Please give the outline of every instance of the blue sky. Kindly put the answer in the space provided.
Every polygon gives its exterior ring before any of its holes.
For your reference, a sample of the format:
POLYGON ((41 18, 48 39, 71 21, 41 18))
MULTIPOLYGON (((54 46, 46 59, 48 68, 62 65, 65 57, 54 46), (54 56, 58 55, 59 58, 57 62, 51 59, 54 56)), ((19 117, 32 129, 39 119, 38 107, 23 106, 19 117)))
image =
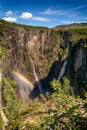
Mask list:
POLYGON ((0 0, 0 18, 1 18, 8 21, 13 22, 29 25, 35 26, 39 26, 54 27, 58 25, 73 23, 78 22, 87 22, 87 0, 12 0, 0 0))

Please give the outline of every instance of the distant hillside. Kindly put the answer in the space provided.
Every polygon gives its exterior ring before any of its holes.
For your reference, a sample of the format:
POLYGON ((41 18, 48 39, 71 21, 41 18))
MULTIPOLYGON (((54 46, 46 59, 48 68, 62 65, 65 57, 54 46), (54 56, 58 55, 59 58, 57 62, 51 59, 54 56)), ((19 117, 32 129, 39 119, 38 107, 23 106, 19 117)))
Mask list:
POLYGON ((87 27, 87 23, 74 23, 70 24, 60 25, 53 28, 56 30, 65 29, 74 28, 78 28, 87 27))

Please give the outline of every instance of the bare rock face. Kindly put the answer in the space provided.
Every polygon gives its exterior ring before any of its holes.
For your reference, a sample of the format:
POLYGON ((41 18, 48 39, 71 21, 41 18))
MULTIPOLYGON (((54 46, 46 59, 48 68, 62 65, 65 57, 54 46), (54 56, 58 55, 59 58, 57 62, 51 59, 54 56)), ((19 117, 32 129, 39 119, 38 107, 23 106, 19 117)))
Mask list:
POLYGON ((55 37, 55 35, 53 36, 52 32, 48 30, 47 31, 41 30, 33 30, 31 29, 27 30, 27 31, 22 28, 18 28, 18 26, 16 30, 16 28, 12 31, 11 40, 7 41, 9 42, 8 44, 10 52, 8 56, 6 58, 8 63, 9 58, 10 60, 10 66, 13 70, 14 68, 17 72, 17 70, 21 73, 25 74, 26 72, 26 76, 30 78, 30 79, 33 83, 35 82, 35 78, 32 72, 33 67, 32 69, 31 58, 34 62, 34 63, 39 79, 44 78, 47 74, 48 73, 47 66, 53 62, 53 58, 56 59, 56 58, 54 55, 52 58, 53 53, 54 47, 51 47, 54 45, 55 47, 54 40, 56 37, 56 42, 57 40, 57 36, 55 37), (49 58, 49 54, 50 56, 51 58, 49 58))
POLYGON ((75 65, 75 71, 78 71, 78 69, 81 69, 79 68, 87 64, 86 57, 87 59, 86 48, 83 47, 87 44, 86 41, 87 40, 82 40, 82 42, 80 39, 79 44, 79 45, 76 50, 75 57, 75 62, 74 67, 75 65), (85 43, 83 42, 85 41, 85 43), (81 44, 82 44, 82 45, 81 46, 81 44))
POLYGON ((79 42, 79 43, 76 50, 75 57, 75 80, 74 84, 75 84, 76 93, 83 93, 81 92, 85 93, 86 90, 87 92, 87 48, 84 47, 87 46, 87 40, 85 39, 81 39, 79 42))
POLYGON ((69 48, 71 48, 69 54, 68 61, 67 65, 68 63, 66 70, 66 74, 69 79, 70 79, 71 83, 71 84, 74 88, 75 92, 75 94, 78 94, 82 96, 80 97, 85 97, 83 96, 84 94, 87 90, 87 47, 86 49, 87 43, 87 39, 80 39, 77 44, 71 47, 69 48))
MULTIPOLYGON (((3 59, 3 76, 7 77, 6 76, 14 78, 13 76, 13 72, 17 72, 17 74, 21 75, 22 80, 28 80, 32 82, 32 84, 37 86, 38 82, 41 82, 43 89, 49 90, 50 82, 53 78, 59 79, 58 78, 58 77, 61 71, 61 69, 65 60, 67 59, 67 63, 64 69, 64 72, 61 78, 65 75, 70 79, 72 86, 79 88, 79 83, 75 82, 80 78, 81 82, 87 80, 87 48, 85 47, 87 44, 87 39, 79 39, 75 45, 73 44, 73 40, 71 40, 77 38, 74 36, 79 36, 79 34, 73 34, 66 30, 64 31, 58 31, 51 29, 44 28, 38 27, 28 27, 20 25, 11 24, 1 21, 0 24, 1 31, 0 32, 0 55, 3 59), (2 52, 2 48, 7 49, 3 51, 3 55, 1 54, 2 52), (38 77, 38 81, 36 80, 36 76, 38 77)), ((20 93, 28 100, 26 96, 26 91, 24 88, 18 87, 20 85, 18 84, 17 88, 17 92, 21 98, 20 93)), ((23 97, 22 95, 22 99, 23 101, 23 97)))
POLYGON ((76 57, 75 64, 75 71, 76 71, 82 66, 82 62, 83 56, 82 48, 80 48, 75 57, 76 57))
MULTIPOLYGON (((59 47, 59 43, 58 45, 59 39, 59 34, 58 34, 54 31, 50 29, 39 28, 29 27, 25 28, 21 26, 15 25, 6 25, 5 27, 3 22, 1 25, 0 23, 0 28, 3 28, 3 31, 0 37, 1 41, 2 44, 3 40, 5 44, 1 45, 2 46, 8 50, 8 52, 7 54, 3 56, 3 75, 6 76, 14 78, 13 74, 15 73, 13 72, 19 73, 19 78, 21 74, 23 76, 21 77, 24 81, 26 79, 30 81, 34 86, 34 84, 38 84, 37 82, 42 79, 46 77, 50 69, 51 64, 56 60, 57 60, 57 56, 56 52, 59 47), (39 77, 38 78, 38 81, 37 81, 35 76, 39 77), (34 69, 36 70, 33 70, 34 69)), ((26 92, 26 91, 23 86, 22 88, 21 82, 20 85, 18 84, 17 90, 18 95, 23 99, 24 97, 27 101, 27 99, 26 95, 29 97, 28 93, 27 95, 26 92)))

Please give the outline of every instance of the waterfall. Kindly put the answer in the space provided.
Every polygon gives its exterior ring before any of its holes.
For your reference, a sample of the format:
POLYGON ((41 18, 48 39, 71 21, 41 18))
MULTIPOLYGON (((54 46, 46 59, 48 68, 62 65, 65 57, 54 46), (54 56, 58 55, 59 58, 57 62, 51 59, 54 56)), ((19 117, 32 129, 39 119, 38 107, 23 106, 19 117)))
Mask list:
POLYGON ((38 84, 38 88, 41 94, 43 92, 41 84, 36 73, 34 64, 32 60, 33 59, 30 59, 32 64, 34 76, 35 76, 35 79, 38 84))
MULTIPOLYGON (((5 127, 8 126, 8 120, 3 110, 2 105, 1 90, 1 83, 0 86, 0 111, 1 117, 3 121, 3 130, 5 130, 5 127)), ((0 84, 2 79, 1 69, 0 70, 0 84)))
POLYGON ((58 78, 58 80, 60 80, 62 76, 63 76, 65 72, 65 68, 67 64, 67 60, 65 60, 61 68, 58 78))

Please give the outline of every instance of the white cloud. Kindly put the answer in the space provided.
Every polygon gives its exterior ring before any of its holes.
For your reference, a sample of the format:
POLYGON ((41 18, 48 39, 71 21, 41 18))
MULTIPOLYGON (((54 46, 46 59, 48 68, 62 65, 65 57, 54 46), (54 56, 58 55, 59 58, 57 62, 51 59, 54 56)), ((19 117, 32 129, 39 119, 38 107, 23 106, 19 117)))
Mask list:
POLYGON ((12 22, 16 22, 18 20, 14 17, 5 17, 3 18, 5 21, 12 22))
POLYGON ((48 9, 44 12, 42 12, 42 14, 46 14, 50 15, 55 14, 60 15, 64 15, 66 12, 66 10, 56 10, 48 9))
POLYGON ((78 6, 71 9, 75 11, 78 10, 79 10, 87 6, 78 6))
POLYGON ((26 19, 32 18, 32 13, 28 12, 22 12, 21 17, 21 18, 26 19))
MULTIPOLYGON (((54 15, 64 16, 73 17, 77 17, 79 14, 79 12, 74 10, 75 9, 63 10, 53 10, 49 8, 50 9, 48 9, 40 14, 54 15)), ((81 8, 80 6, 79 8, 81 8)))
POLYGON ((49 19, 48 18, 38 17, 32 17, 33 20, 41 21, 46 22, 44 21, 49 21, 49 19))
POLYGON ((6 11, 6 16, 10 16, 14 13, 12 11, 8 11, 7 13, 6 11))

